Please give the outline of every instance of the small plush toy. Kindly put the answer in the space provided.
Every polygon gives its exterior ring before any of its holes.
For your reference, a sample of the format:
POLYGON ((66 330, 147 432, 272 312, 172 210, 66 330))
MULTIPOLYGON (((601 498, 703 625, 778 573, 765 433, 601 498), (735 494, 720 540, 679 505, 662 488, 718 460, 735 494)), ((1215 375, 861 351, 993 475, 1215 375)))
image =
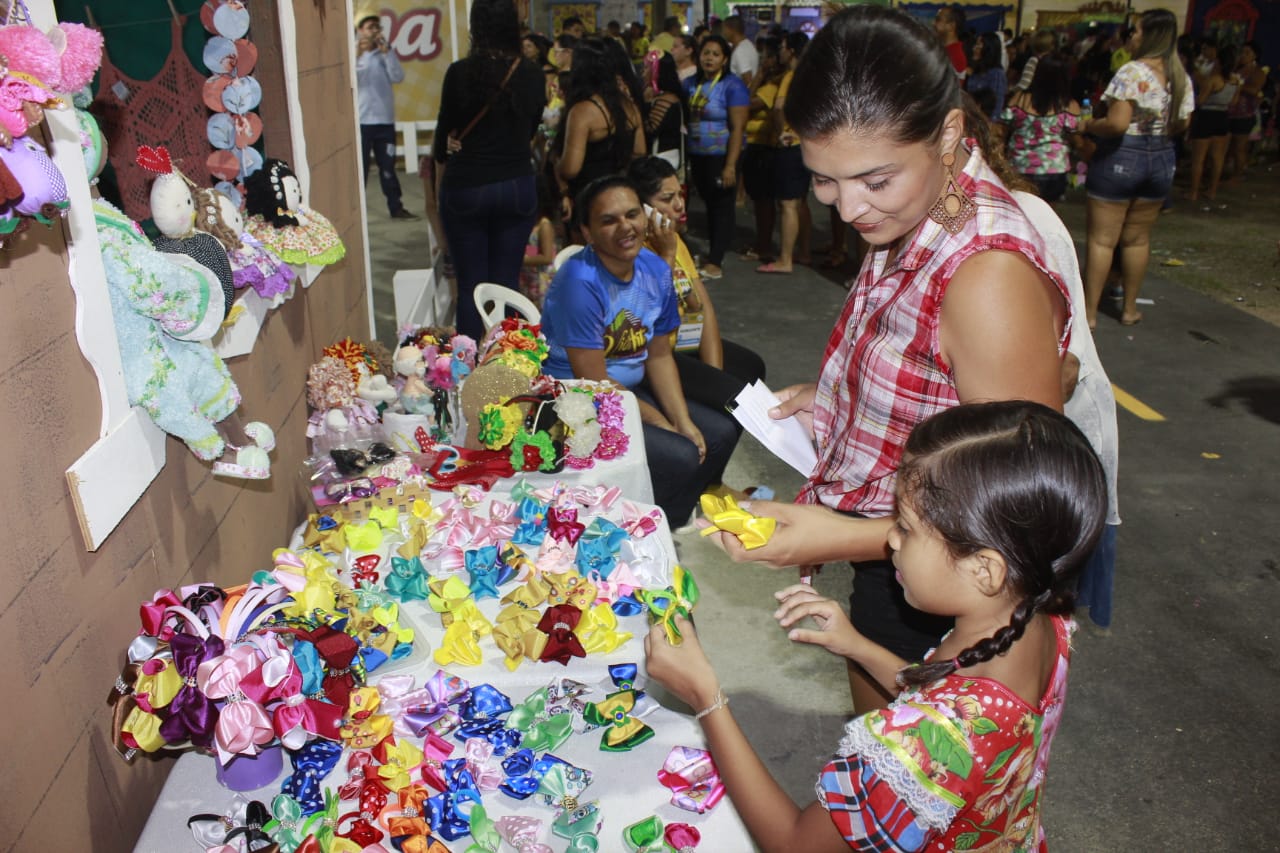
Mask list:
POLYGON ((143 168, 158 175, 149 194, 152 218, 162 235, 153 239, 154 246, 162 252, 186 256, 196 263, 212 271, 219 281, 224 293, 224 319, 229 312, 235 300, 234 279, 227 253, 218 239, 206 233, 195 230, 196 208, 192 185, 188 178, 175 168, 165 147, 139 146, 136 162, 143 168))
POLYGON ((101 34, 83 25, 64 23, 44 34, 31 26, 15 25, 0 27, 0 54, 4 59, 0 74, 0 145, 8 147, 13 140, 26 134, 29 128, 42 122, 44 108, 63 106, 56 94, 75 92, 91 82, 101 61, 103 40, 101 34))
POLYGON ((0 242, 7 236, 20 232, 32 217, 44 225, 49 225, 69 207, 67 188, 64 179, 40 143, 29 137, 23 136, 13 140, 9 148, 0 147, 0 165, 3 169, 4 180, 0 182, 0 242))
POLYGON ((431 410, 431 392, 424 379, 426 371, 426 363, 421 348, 411 344, 407 344, 397 349, 393 359, 395 371, 403 379, 400 389, 400 403, 406 412, 414 414, 428 414, 431 410))
POLYGON ((243 218, 232 200, 224 194, 209 188, 198 188, 194 192, 197 209, 196 229, 214 236, 222 245, 230 262, 235 288, 240 289, 251 285, 258 295, 276 307, 286 299, 297 277, 293 269, 278 258, 250 233, 245 230, 243 218))
POLYGON ((261 168, 245 180, 246 210, 250 215, 247 225, 248 231, 283 260, 292 264, 330 265, 345 257, 345 247, 333 226, 324 216, 302 205, 300 182, 286 163, 276 159, 267 159, 261 168))

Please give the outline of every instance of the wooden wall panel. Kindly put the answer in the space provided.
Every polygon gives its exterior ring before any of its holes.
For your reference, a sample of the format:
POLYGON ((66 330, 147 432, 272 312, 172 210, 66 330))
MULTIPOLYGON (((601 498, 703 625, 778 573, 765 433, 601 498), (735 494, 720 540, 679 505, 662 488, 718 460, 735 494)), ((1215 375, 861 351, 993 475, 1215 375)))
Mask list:
MULTIPOLYGON (((0 422, 8 484, 0 502, 10 532, 9 556, 0 567, 0 634, 5 680, 22 699, 6 709, 0 751, 18 771, 0 774, 0 836, 7 851, 130 851, 168 771, 168 762, 141 760, 127 767, 109 746, 107 695, 137 625, 138 604, 157 589, 203 580, 236 584, 266 565, 310 507, 298 471, 306 454, 305 371, 326 344, 345 335, 365 339, 368 327, 353 115, 345 5, 328 0, 320 16, 313 0, 295 0, 305 127, 271 130, 271 123, 285 120, 283 110, 264 116, 273 140, 306 134, 313 207, 331 217, 347 244, 347 259, 322 273, 313 286, 269 316, 252 355, 229 362, 243 396, 242 414, 271 423, 279 438, 270 482, 247 484, 218 480, 178 440, 168 440, 166 467, 97 553, 86 553, 62 472, 96 440, 101 416, 96 379, 81 355, 73 332, 74 296, 68 281, 64 229, 36 227, 0 252, 0 422)), ((285 84, 269 63, 257 73, 265 91, 282 93, 285 84)))

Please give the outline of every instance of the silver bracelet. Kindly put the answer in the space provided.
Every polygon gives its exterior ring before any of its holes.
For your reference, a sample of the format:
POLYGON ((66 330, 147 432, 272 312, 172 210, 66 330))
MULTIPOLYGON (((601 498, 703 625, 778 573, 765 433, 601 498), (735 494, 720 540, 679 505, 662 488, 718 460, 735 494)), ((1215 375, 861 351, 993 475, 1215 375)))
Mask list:
POLYGON ((700 711, 696 712, 694 716, 695 720, 700 720, 717 710, 726 707, 729 703, 729 699, 724 693, 722 688, 717 690, 714 702, 708 707, 700 711))

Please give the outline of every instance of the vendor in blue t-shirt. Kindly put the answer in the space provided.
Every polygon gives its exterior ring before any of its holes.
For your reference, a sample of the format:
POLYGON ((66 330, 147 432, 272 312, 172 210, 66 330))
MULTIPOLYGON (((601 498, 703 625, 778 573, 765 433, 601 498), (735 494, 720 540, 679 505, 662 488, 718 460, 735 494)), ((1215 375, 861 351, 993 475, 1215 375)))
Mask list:
MULTIPOLYGON (((582 230, 589 246, 561 265, 545 297, 541 328, 551 348, 543 370, 554 377, 612 381, 636 394, 643 424, 645 448, 656 501, 676 528, 687 523, 704 488, 719 482, 739 436, 729 415, 685 398, 672 352, 672 334, 681 325, 668 264, 643 246, 649 225, 641 202, 633 186, 622 176, 610 176, 593 181, 579 195, 574 209, 583 215, 582 230)), ((661 227, 674 235, 672 222, 661 227)))

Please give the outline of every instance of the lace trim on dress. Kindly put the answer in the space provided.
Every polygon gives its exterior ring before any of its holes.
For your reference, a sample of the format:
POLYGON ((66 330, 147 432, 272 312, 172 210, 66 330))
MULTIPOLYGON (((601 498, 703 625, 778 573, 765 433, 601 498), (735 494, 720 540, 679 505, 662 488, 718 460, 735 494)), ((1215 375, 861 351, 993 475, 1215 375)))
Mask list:
POLYGON ((926 789, 917 776, 919 769, 907 766, 898 755, 878 740, 868 728, 864 718, 860 717, 849 722, 836 754, 845 756, 857 753, 909 808, 921 824, 937 831, 945 831, 951 824, 960 809, 926 789))

